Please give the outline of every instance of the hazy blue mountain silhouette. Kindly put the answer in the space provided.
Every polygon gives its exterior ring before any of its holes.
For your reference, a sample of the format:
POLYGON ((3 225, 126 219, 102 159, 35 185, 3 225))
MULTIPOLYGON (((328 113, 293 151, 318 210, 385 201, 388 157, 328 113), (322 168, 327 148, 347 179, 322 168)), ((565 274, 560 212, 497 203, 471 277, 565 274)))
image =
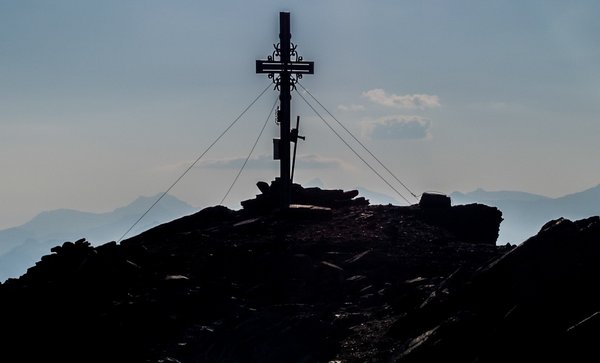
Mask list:
MULTIPOLYGON (((159 195, 149 197, 140 197, 128 205, 105 213, 95 213, 64 209, 42 212, 25 224, 0 231, 0 282, 12 277, 18 277, 43 256, 49 253, 51 248, 66 241, 74 241, 84 237, 93 244, 99 244, 118 239, 157 199, 159 195)), ((129 236, 135 235, 155 226, 192 213, 196 211, 194 207, 168 194, 150 211, 130 233, 129 236)))
POLYGON ((482 201, 513 201, 517 202, 520 201, 525 202, 545 200, 551 199, 541 195, 531 193, 516 191, 487 191, 481 188, 479 188, 474 191, 465 194, 458 192, 453 193, 451 196, 461 198, 476 199, 482 201))
POLYGON ((562 217, 570 219, 580 219, 600 214, 600 184, 590 189, 556 198, 551 198, 534 194, 512 191, 487 191, 479 189, 469 193, 453 192, 451 196, 453 204, 461 204, 478 202, 499 208, 503 213, 504 220, 501 225, 498 243, 520 243, 529 237, 537 233, 542 226, 548 221, 562 217))

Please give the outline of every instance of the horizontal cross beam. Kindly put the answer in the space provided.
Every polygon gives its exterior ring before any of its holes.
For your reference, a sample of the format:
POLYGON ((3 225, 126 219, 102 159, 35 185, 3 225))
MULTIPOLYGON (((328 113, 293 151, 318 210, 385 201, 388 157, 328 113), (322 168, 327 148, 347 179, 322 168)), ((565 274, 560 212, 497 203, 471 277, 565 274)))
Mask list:
POLYGON ((314 62, 310 61, 293 61, 286 63, 275 61, 256 60, 256 73, 281 73, 286 71, 290 73, 299 74, 314 74, 314 62))

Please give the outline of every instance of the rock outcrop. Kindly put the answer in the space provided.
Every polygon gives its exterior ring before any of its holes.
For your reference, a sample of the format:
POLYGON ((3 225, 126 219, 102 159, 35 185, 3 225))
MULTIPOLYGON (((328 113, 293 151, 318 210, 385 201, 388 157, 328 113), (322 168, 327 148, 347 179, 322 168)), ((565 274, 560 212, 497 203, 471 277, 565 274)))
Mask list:
POLYGON ((600 293, 597 287, 600 280, 600 217, 593 217, 575 222, 564 219, 555 220, 547 223, 538 234, 499 258, 484 266, 464 285, 444 301, 436 297, 417 314, 428 318, 419 320, 418 326, 407 330, 400 320, 392 330, 395 336, 412 336, 414 344, 409 349, 398 356, 400 362, 454 361, 459 362, 529 362, 538 361, 591 362, 600 359, 596 344, 600 329, 600 293))
POLYGON ((263 194, 237 212, 218 205, 166 224, 118 244, 112 242, 95 248, 83 240, 56 247, 23 276, 0 285, 0 305, 4 335, 1 359, 18 356, 20 361, 109 362, 417 362, 441 361, 472 362, 519 361, 518 351, 525 350, 527 358, 595 353, 592 348, 600 309, 597 293, 600 222, 597 218, 574 222, 562 220, 549 223, 539 234, 517 247, 493 244, 502 215, 494 208, 478 205, 436 208, 385 206, 371 206, 352 192, 303 189, 304 196, 293 201, 303 206, 298 211, 283 213, 272 203, 270 185, 259 184, 263 194))
MULTIPOLYGON (((344 191, 340 189, 330 190, 325 190, 315 187, 305 188, 298 184, 292 184, 291 191, 291 204, 310 205, 325 207, 339 207, 349 205, 369 205, 368 201, 362 197, 358 197, 358 190, 344 191)), ((258 182, 257 187, 262 192, 253 199, 242 201, 241 204, 246 211, 255 212, 262 212, 271 211, 278 208, 280 204, 280 182, 278 177, 270 185, 265 182, 258 182)))

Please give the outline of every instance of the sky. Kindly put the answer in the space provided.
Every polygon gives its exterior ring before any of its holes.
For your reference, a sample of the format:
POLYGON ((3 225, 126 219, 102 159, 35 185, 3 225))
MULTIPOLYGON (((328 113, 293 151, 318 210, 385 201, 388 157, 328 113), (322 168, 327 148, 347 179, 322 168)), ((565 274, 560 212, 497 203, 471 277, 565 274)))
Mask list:
MULTIPOLYGON (((330 112, 417 196, 428 191, 516 190, 558 197, 600 184, 600 122, 600 42, 599 1, 506 0, 502 1, 301 0, 210 1, 174 0, 0 0, 0 164, 2 180, 0 192, 0 229, 23 224, 41 211, 66 208, 97 212, 110 211, 139 197, 163 193, 272 81, 255 72, 255 59, 265 59, 278 41, 279 11, 290 11, 292 39, 300 55, 315 62, 315 74, 305 76, 300 82, 328 111, 322 110, 306 92, 292 94, 292 117, 301 116, 300 133, 307 138, 298 144, 297 182, 308 183, 318 180, 327 188, 353 189, 359 186, 403 200, 330 130, 319 114, 385 179, 412 202, 409 194, 348 136, 326 112, 330 112), (319 116, 306 104, 301 95, 313 104, 319 116)), ((257 195, 256 181, 271 181, 278 173, 278 163, 272 160, 272 140, 280 131, 273 118, 267 118, 278 94, 271 87, 169 193, 199 208, 220 204, 266 121, 266 127, 248 163, 224 203, 238 210, 240 201, 257 195)))

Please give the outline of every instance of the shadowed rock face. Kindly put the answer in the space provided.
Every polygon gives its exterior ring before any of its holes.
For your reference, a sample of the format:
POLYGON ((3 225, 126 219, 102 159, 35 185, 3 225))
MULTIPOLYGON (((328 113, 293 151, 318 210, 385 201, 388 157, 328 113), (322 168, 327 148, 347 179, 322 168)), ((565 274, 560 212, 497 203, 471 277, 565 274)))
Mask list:
MULTIPOLYGON (((420 327, 413 329, 413 336, 419 331, 431 333, 423 337, 408 354, 403 354, 400 362, 417 362, 447 360, 452 361, 504 362, 561 361, 597 361, 600 357, 596 347, 600 323, 600 292, 597 288, 600 278, 600 217, 594 217, 573 222, 562 218, 547 223, 539 233, 500 258, 480 269, 461 290, 444 301, 435 301, 420 312, 429 318, 419 320, 420 327)), ((402 323, 398 320, 396 334, 404 334, 402 323)))
POLYGON ((518 348, 528 348, 531 355, 545 342, 559 342, 583 351, 600 319, 594 313, 600 307, 593 291, 599 277, 592 261, 597 256, 598 218, 579 222, 559 221, 549 224, 540 234, 517 247, 493 245, 502 216, 497 209, 480 205, 446 208, 372 206, 352 192, 303 189, 303 199, 294 202, 312 202, 313 207, 282 213, 261 203, 269 197, 259 197, 239 211, 215 206, 155 228, 119 244, 112 242, 95 248, 83 240, 63 244, 28 270, 28 274, 0 285, 0 304, 4 336, 0 353, 4 357, 21 357, 21 361, 138 362, 359 362, 403 361, 422 362, 445 360, 471 362, 478 357, 483 361, 512 361, 518 348), (538 337, 528 337, 528 332, 544 333, 538 337))

